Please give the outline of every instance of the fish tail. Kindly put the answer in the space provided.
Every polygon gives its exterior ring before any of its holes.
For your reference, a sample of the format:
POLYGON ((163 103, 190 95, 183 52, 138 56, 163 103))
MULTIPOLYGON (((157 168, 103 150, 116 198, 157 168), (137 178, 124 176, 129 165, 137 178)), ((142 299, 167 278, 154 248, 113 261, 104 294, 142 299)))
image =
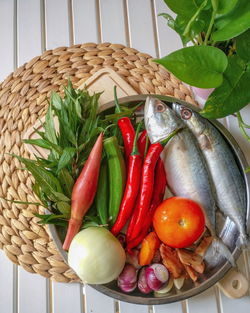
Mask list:
POLYGON ((236 243, 237 247, 243 249, 250 250, 250 241, 249 236, 248 236, 244 234, 243 235, 241 234, 238 239, 236 243))
POLYGON ((225 244, 218 238, 214 238, 214 239, 211 245, 210 252, 212 252, 213 257, 215 258, 219 256, 222 256, 229 261, 232 266, 235 267, 236 265, 234 258, 231 252, 225 244))

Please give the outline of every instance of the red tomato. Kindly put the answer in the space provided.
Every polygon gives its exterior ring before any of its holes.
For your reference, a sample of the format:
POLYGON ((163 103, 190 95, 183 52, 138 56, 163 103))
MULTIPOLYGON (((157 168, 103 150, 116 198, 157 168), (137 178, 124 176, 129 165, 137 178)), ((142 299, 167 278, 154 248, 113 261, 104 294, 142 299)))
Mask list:
POLYGON ((156 210, 153 219, 153 225, 156 233, 160 240, 169 246, 176 248, 183 248, 189 246, 197 240, 201 236, 204 231, 205 225, 205 219, 203 211, 201 207, 195 202, 189 199, 178 197, 172 197, 162 202, 156 210))

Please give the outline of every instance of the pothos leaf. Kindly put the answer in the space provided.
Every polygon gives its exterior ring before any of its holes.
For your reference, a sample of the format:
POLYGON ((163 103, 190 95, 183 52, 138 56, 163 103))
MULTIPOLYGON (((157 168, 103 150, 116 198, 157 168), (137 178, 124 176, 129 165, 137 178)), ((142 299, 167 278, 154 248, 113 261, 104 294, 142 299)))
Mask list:
POLYGON ((227 67, 228 61, 226 55, 222 51, 217 48, 210 46, 194 46, 192 47, 187 47, 176 51, 161 59, 156 60, 154 61, 162 65, 171 72, 177 77, 181 80, 193 86, 204 88, 209 88, 218 87, 222 83, 223 79, 223 73, 227 67))
POLYGON ((209 97, 205 105, 204 109, 200 112, 204 117, 209 118, 221 118, 234 113, 241 109, 250 102, 250 92, 242 92, 249 89, 250 73, 250 61, 247 65, 239 56, 235 55, 230 57, 228 67, 224 74, 224 79, 222 85, 215 90, 209 97))

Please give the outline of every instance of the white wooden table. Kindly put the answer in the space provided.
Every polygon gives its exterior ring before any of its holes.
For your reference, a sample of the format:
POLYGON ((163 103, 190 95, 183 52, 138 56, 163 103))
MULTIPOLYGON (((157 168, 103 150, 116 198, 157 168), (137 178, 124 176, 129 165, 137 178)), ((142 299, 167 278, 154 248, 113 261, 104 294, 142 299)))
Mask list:
MULTIPOLYGON (((158 18, 157 14, 166 10, 163 0, 0 0, 0 82, 17 67, 47 49, 79 43, 108 41, 114 43, 121 43, 148 53, 155 57, 162 56, 178 48, 181 44, 175 33, 166 26, 163 18, 158 18)), ((84 288, 79 284, 68 284, 56 283, 37 275, 31 274, 11 263, 0 250, 0 313, 81 313, 85 312, 102 313, 145 313, 149 312, 162 313, 194 313, 198 312, 221 313, 229 313, 237 311, 243 313, 250 312, 250 299, 249 294, 242 299, 234 300, 228 299, 215 287, 187 301, 166 305, 154 306, 134 305, 116 301, 99 293, 88 286, 84 288)), ((223 121, 237 139, 250 162, 250 144, 244 141, 239 132, 235 119, 230 117, 223 121)), ((249 263, 250 257, 249 253, 245 253, 239 260, 239 266, 249 279, 249 263)), ((243 117, 250 124, 250 106, 244 110, 243 117)))

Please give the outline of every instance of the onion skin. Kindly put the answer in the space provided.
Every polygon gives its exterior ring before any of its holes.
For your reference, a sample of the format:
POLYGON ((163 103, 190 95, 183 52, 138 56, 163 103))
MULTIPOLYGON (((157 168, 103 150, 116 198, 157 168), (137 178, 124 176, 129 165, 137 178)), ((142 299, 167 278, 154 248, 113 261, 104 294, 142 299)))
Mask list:
POLYGON ((169 277, 169 273, 167 269, 164 265, 157 263, 151 265, 146 268, 146 278, 148 286, 153 290, 156 291, 162 288, 164 284, 168 281, 169 277))
POLYGON ((136 289, 137 283, 137 271, 135 267, 134 267, 130 264, 126 264, 123 270, 119 276, 117 281, 119 288, 123 291, 127 293, 131 292, 136 289))
POLYGON ((132 252, 130 253, 126 252, 126 262, 130 264, 136 268, 136 269, 140 269, 141 267, 141 266, 138 261, 139 251, 140 250, 134 249, 130 251, 132 252))
POLYGON ((138 281, 138 288, 142 293, 147 294, 153 291, 152 290, 149 286, 148 287, 146 276, 146 269, 144 266, 140 271, 138 281))

